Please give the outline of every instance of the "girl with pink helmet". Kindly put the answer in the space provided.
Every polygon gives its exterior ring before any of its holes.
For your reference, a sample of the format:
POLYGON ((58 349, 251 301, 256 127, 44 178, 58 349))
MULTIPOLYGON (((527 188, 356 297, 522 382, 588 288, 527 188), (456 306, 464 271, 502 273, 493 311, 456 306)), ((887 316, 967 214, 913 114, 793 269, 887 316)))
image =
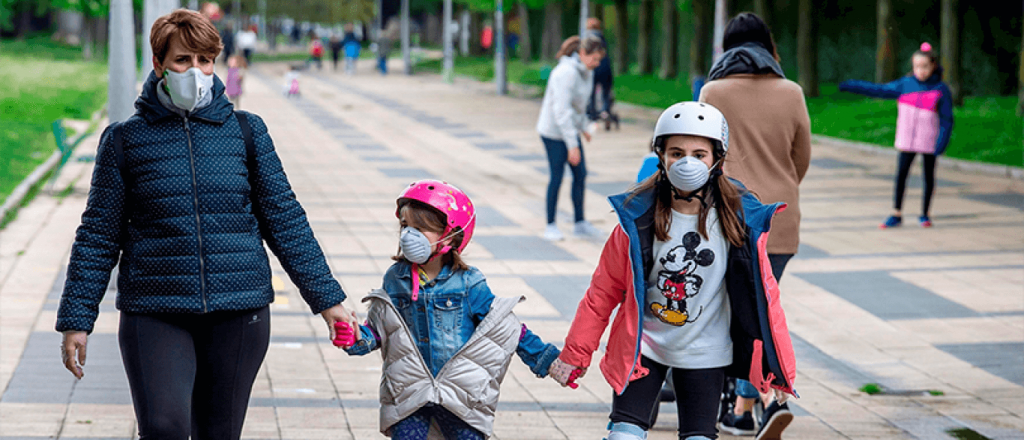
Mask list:
POLYGON ((366 322, 357 329, 340 327, 335 344, 343 347, 351 355, 365 355, 377 349, 381 350, 384 364, 380 393, 380 431, 394 439, 427 439, 432 425, 446 438, 483 439, 491 436, 500 387, 513 352, 540 378, 547 377, 549 366, 561 353, 554 345, 545 343, 516 318, 511 309, 524 298, 498 298, 491 292, 482 273, 462 260, 461 254, 472 238, 476 221, 474 204, 464 192, 444 181, 422 180, 411 184, 398 196, 396 215, 400 222, 399 251, 384 277, 382 289, 374 290, 363 301, 369 303, 366 322))

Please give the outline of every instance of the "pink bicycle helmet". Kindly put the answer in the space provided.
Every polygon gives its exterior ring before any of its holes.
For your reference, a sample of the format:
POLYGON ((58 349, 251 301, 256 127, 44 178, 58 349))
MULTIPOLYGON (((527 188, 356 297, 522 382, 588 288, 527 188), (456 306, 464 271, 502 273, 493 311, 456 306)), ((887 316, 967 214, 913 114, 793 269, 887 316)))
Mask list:
MULTIPOLYGON (((446 228, 441 237, 446 237, 456 228, 460 228, 463 232, 463 239, 457 251, 461 252, 469 243, 474 231, 476 222, 475 209, 472 202, 466 194, 455 186, 442 181, 428 179, 413 182, 399 195, 397 202, 400 206, 403 199, 408 199, 418 201, 433 207, 443 213, 446 218, 446 228)), ((400 212, 396 208, 396 217, 400 217, 400 212)), ((444 254, 447 250, 439 253, 444 254)))

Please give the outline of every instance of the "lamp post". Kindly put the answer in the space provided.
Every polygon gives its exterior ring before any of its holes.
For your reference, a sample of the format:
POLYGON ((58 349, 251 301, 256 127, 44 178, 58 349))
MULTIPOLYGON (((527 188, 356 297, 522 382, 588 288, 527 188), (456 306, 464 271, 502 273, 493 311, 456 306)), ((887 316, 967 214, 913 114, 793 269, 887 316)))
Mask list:
POLYGON ((497 0, 495 15, 495 29, 492 43, 495 48, 495 78, 498 95, 505 95, 508 93, 507 78, 507 65, 505 43, 503 0, 497 0))
POLYGON ((109 57, 108 66, 109 70, 108 83, 108 117, 110 122, 118 122, 123 121, 130 117, 134 111, 133 105, 137 94, 135 89, 136 79, 135 41, 133 9, 132 0, 110 0, 109 36, 108 43, 109 57))
POLYGON ((443 29, 444 35, 443 42, 444 46, 443 51, 444 56, 443 65, 443 77, 446 82, 453 83, 453 71, 454 67, 453 52, 452 17, 452 0, 444 0, 443 13, 443 29))

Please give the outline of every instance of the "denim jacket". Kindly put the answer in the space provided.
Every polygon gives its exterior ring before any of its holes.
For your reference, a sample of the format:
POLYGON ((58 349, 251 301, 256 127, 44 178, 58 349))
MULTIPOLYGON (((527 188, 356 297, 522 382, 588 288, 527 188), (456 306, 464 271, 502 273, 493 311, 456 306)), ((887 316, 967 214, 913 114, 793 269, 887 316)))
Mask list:
MULTIPOLYGON (((449 265, 444 266, 436 278, 421 284, 417 300, 414 304, 411 299, 412 282, 411 265, 404 262, 397 262, 389 268, 384 277, 383 288, 388 294, 412 333, 419 351, 435 377, 441 369, 471 337, 477 326, 486 316, 495 297, 490 290, 482 273, 476 268, 464 271, 453 271, 449 265)), ((554 345, 545 343, 524 326, 516 352, 525 364, 539 377, 546 376, 551 362, 559 356, 560 352, 554 345)), ((378 333, 368 325, 360 325, 360 334, 356 344, 345 350, 352 355, 365 355, 378 348, 380 344, 378 333)))

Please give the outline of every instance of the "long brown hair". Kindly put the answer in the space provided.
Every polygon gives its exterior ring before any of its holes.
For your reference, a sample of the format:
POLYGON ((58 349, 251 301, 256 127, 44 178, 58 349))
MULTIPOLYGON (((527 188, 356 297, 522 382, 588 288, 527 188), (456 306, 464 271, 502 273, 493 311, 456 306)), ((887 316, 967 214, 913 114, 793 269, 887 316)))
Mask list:
MULTIPOLYGON (((443 234, 446 228, 446 217, 442 212, 425 203, 409 199, 402 199, 399 203, 399 214, 404 216, 407 224, 414 225, 422 230, 443 234)), ((458 250, 464 238, 464 234, 461 228, 456 228, 451 234, 451 248, 446 254, 442 256, 444 264, 450 264, 453 270, 470 270, 469 266, 463 261, 458 250)), ((399 250, 391 259, 398 261, 410 263, 399 250)))
MULTIPOLYGON (((732 246, 743 246, 746 235, 745 226, 738 213, 742 206, 740 190, 723 174, 714 170, 711 183, 702 195, 704 199, 698 215, 697 232, 706 240, 708 239, 707 228, 707 218, 711 208, 717 208, 717 213, 722 232, 732 246)), ((671 238, 669 234, 672 220, 672 206, 675 191, 668 179, 663 165, 664 155, 664 142, 661 147, 655 149, 659 160, 658 172, 636 186, 626 200, 626 204, 640 193, 653 190, 655 194, 654 232, 657 239, 661 241, 667 241, 671 238)), ((723 159, 719 153, 720 149, 716 144, 713 156, 717 162, 723 159)), ((720 164, 716 169, 720 170, 720 164)))

